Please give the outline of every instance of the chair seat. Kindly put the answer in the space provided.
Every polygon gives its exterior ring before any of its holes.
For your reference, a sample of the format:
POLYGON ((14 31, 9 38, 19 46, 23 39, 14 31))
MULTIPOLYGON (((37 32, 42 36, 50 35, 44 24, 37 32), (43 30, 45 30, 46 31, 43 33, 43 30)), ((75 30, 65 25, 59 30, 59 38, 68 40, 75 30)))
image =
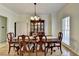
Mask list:
POLYGON ((15 46, 19 46, 19 44, 15 44, 15 46))
POLYGON ((60 44, 59 43, 55 43, 56 46, 60 46, 60 44))
POLYGON ((19 44, 13 43, 14 44, 10 44, 10 46, 16 46, 14 47, 19 46, 19 44))

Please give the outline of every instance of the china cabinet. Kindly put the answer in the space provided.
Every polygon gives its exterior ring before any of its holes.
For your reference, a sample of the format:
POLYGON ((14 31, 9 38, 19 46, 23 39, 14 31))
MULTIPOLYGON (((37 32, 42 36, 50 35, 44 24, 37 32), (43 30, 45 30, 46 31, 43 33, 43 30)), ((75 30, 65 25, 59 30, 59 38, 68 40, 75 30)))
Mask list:
POLYGON ((45 31, 44 26, 44 20, 38 19, 40 20, 30 20, 30 33, 31 37, 35 32, 37 35, 44 35, 44 29, 45 31))

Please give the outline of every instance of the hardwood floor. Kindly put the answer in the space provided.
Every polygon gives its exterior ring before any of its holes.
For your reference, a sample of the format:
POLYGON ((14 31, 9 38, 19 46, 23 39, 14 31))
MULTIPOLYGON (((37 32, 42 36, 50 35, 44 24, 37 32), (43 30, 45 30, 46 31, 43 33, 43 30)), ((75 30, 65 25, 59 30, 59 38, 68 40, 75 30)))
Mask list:
MULTIPOLYGON (((57 49, 55 52, 54 51, 52 55, 50 53, 50 48, 47 54, 47 56, 75 56, 77 55, 75 54, 63 46, 62 45, 62 49, 63 53, 61 55, 60 50, 57 49)), ((13 49, 12 48, 10 54, 8 54, 8 44, 4 42, 5 43, 0 43, 0 56, 17 56, 17 55, 13 49)), ((37 52, 37 55, 40 56, 44 56, 44 53, 40 51, 41 52, 37 52)), ((36 54, 32 52, 31 51, 30 56, 35 56, 36 54)), ((25 56, 29 56, 28 52, 27 54, 26 52, 25 56)))

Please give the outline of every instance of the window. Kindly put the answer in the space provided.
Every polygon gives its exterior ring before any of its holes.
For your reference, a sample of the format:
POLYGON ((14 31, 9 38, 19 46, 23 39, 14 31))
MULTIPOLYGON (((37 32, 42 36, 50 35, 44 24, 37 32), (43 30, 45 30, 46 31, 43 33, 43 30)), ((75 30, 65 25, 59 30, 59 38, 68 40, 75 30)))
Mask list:
POLYGON ((69 16, 62 19, 62 28, 63 36, 63 40, 62 41, 67 44, 69 45, 70 43, 70 17, 69 16))

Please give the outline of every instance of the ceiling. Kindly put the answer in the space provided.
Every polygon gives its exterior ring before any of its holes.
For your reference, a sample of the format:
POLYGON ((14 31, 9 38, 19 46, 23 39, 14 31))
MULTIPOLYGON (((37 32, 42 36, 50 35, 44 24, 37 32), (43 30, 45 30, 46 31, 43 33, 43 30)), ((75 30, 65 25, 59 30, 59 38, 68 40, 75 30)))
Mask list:
MULTIPOLYGON (((34 14, 34 4, 32 3, 4 3, 1 5, 3 5, 9 9, 10 9, 15 12, 19 14, 34 14)), ((36 13, 39 14, 44 14, 57 13, 62 7, 63 9, 63 6, 67 4, 64 3, 37 3, 36 8, 36 13)))

